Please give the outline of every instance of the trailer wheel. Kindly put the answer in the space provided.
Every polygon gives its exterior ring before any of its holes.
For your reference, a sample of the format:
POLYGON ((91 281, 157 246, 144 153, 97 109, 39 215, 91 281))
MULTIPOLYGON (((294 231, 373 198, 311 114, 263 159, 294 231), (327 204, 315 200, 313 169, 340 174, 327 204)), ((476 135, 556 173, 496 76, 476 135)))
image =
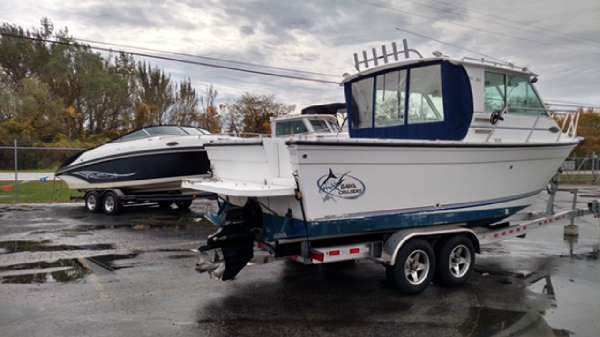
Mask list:
POLYGON ((188 210, 190 207, 192 203, 192 201, 190 200, 185 200, 181 201, 177 201, 175 202, 178 209, 181 210, 188 210))
POLYGON ((171 209, 172 202, 159 201, 161 202, 158 203, 160 208, 163 209, 171 209))
POLYGON ((389 280, 402 292, 408 294, 416 294, 424 291, 431 282, 435 268, 435 256, 432 248, 428 241, 420 239, 414 239, 409 241, 401 247, 397 255, 393 266, 387 266, 386 274, 389 280))
POLYGON ((89 191, 91 192, 87 192, 84 198, 85 206, 88 211, 94 213, 96 213, 100 211, 100 197, 98 193, 94 191, 89 191))
POLYGON ((463 235, 456 235, 451 237, 443 243, 437 253, 437 262, 436 279, 441 285, 450 286, 454 286, 462 284, 468 280, 472 273, 475 262, 475 252, 473 242, 467 237, 463 235))
POLYGON ((115 215, 119 212, 121 204, 121 203, 120 199, 116 193, 112 191, 107 191, 109 192, 106 192, 102 199, 102 209, 105 214, 110 215, 115 215))

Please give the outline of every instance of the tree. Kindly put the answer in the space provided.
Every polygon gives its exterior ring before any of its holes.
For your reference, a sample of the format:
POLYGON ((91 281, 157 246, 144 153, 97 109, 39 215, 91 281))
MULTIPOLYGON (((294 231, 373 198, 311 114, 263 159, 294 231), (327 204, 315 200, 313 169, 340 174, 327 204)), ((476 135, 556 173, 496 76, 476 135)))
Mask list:
POLYGON ((167 120, 167 113, 168 109, 174 102, 173 87, 171 83, 170 76, 166 75, 162 69, 154 68, 144 62, 139 62, 137 69, 137 102, 146 105, 148 109, 149 120, 150 124, 164 124, 167 120))
POLYGON ((590 156, 593 152, 600 156, 600 114, 590 111, 582 112, 579 118, 577 136, 584 137, 585 141, 577 146, 574 152, 575 156, 581 157, 590 156))
POLYGON ((238 98, 230 108, 230 113, 237 115, 243 116, 243 127, 242 131, 245 133, 270 134, 270 118, 288 114, 295 110, 295 106, 276 102, 273 95, 253 95, 249 93, 246 93, 238 98))
POLYGON ((181 82, 175 95, 174 103, 169 110, 167 119, 169 124, 184 125, 194 126, 198 124, 198 99, 196 94, 196 90, 192 87, 190 78, 181 82))
POLYGON ((200 98, 201 113, 199 117, 199 125, 200 127, 213 133, 219 133, 221 130, 221 123, 218 110, 215 104, 215 100, 218 94, 218 92, 211 84, 206 91, 204 96, 200 98))

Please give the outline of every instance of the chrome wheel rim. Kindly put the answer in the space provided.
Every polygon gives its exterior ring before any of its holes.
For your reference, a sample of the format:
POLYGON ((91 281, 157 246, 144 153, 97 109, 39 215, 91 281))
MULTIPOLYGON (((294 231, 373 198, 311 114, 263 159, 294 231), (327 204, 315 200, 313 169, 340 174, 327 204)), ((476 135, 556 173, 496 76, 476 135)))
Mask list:
POLYGON ((406 280, 412 285, 419 285, 423 283, 426 279, 429 273, 430 267, 430 260, 428 254, 424 251, 419 249, 412 252, 411 253, 406 260, 404 266, 404 272, 406 280))
POLYGON ((93 195, 89 195, 87 199, 87 206, 88 210, 92 211, 96 209, 97 200, 95 195, 91 194, 93 195))
POLYGON ((462 278, 468 271, 470 267, 471 263, 471 253, 468 247, 463 244, 459 244, 452 249, 449 256, 449 267, 451 275, 456 278, 462 278))
POLYGON ((112 196, 107 196, 105 199, 104 203, 105 209, 109 213, 113 211, 114 209, 115 204, 114 199, 112 196))

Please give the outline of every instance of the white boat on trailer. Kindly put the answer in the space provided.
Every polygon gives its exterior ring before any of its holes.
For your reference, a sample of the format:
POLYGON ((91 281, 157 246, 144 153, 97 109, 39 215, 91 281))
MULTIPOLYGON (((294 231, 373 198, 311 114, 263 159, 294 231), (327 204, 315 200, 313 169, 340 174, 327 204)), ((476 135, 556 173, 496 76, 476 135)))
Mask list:
MULTIPOLYGON (((232 279, 252 257, 252 243, 258 242, 267 247, 276 256, 299 256, 302 262, 316 262, 314 252, 327 247, 345 247, 357 243, 382 242, 381 260, 388 268, 388 275, 401 290, 412 293, 423 291, 435 274, 445 284, 460 284, 468 278, 479 243, 477 232, 496 224, 529 206, 556 173, 564 160, 582 139, 576 136, 578 114, 566 115, 562 127, 549 115, 534 86, 538 76, 525 68, 479 60, 440 57, 408 59, 391 63, 387 62, 414 51, 407 48, 399 53, 393 44, 393 53, 387 53, 384 46, 379 57, 373 49, 373 59, 355 57, 357 71, 362 64, 366 69, 344 79, 349 135, 295 135, 287 138, 253 139, 209 143, 206 147, 213 169, 211 179, 184 181, 183 187, 219 194, 221 200, 219 213, 209 219, 221 227, 200 250, 216 250, 223 259, 222 279, 232 279)), ((372 247, 366 255, 377 256, 372 247)), ((358 247, 352 247, 356 252, 365 251, 358 247)))
POLYGON ((176 204, 180 208, 188 208, 198 191, 186 191, 180 187, 183 179, 197 178, 209 175, 210 165, 204 146, 206 142, 230 137, 211 134, 205 130, 193 127, 163 125, 138 129, 110 142, 76 155, 66 161, 56 172, 56 176, 67 183, 69 188, 85 192, 84 200, 88 211, 103 211, 108 214, 116 214, 122 205, 155 202, 165 205, 176 204))

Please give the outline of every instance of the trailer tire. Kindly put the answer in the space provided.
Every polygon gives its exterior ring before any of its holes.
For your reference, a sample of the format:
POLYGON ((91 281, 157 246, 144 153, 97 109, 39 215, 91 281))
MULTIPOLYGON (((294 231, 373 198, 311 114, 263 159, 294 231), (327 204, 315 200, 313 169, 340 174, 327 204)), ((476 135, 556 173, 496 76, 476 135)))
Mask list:
POLYGON ((192 203, 192 200, 183 200, 181 201, 176 201, 175 203, 178 209, 181 210, 189 210, 190 207, 192 203))
POLYGON ((386 266, 386 275, 393 285, 403 293, 408 294, 417 294, 425 290, 431 282, 435 269, 435 257, 433 249, 431 245, 428 241, 421 239, 412 239, 403 245, 397 254, 394 265, 390 266, 386 266))
POLYGON ((92 213, 96 213, 100 212, 101 208, 100 201, 100 196, 97 192, 93 191, 92 191, 85 193, 84 200, 85 206, 86 210, 87 210, 92 213))
POLYGON ((116 192, 111 191, 107 191, 104 195, 102 199, 102 209, 105 214, 110 215, 116 215, 120 211, 121 205, 121 201, 119 197, 116 192))
POLYGON ((445 286, 455 286, 463 284, 470 278, 475 264, 475 251, 473 243, 469 238, 463 235, 454 235, 441 244, 437 252, 436 283, 445 286))
POLYGON ((170 202, 160 201, 159 203, 158 201, 159 208, 164 209, 171 209, 172 202, 170 202))

